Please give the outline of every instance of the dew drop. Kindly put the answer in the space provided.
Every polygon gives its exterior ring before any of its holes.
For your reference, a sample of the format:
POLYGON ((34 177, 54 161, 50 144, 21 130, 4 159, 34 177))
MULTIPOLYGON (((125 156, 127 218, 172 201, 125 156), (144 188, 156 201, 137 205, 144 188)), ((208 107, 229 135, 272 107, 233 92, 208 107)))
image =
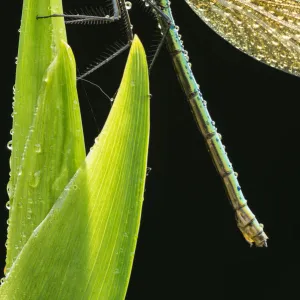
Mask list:
POLYGON ((34 188, 35 188, 39 185, 41 173, 41 171, 39 171, 35 172, 32 176, 31 181, 30 179, 29 185, 34 188))
POLYGON ((10 201, 7 201, 6 203, 6 207, 9 211, 10 209, 10 201))
POLYGON ((134 87, 135 85, 135 81, 131 81, 131 86, 134 87))
POLYGON ((12 150, 12 140, 10 140, 7 144, 7 148, 10 150, 12 150))
POLYGON ((41 145, 39 144, 35 144, 34 147, 34 151, 37 153, 41 153, 41 145))
POLYGON ((10 199, 12 196, 12 191, 13 193, 12 188, 12 184, 10 180, 7 185, 7 193, 10 199))
POLYGON ((130 1, 126 1, 125 4, 126 9, 129 10, 132 8, 132 3, 130 1))

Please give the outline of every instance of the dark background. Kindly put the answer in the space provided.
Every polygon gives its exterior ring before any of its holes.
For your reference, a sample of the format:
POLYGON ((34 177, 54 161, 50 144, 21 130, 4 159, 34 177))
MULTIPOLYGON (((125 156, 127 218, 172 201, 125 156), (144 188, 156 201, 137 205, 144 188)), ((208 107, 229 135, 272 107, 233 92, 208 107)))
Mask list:
MULTIPOLYGON (((300 208, 298 191, 300 166, 298 141, 300 125, 298 121, 299 79, 261 64, 235 49, 209 29, 190 9, 184 1, 172 0, 173 13, 192 63, 195 75, 198 80, 212 116, 221 134, 228 153, 239 176, 240 183, 250 206, 260 222, 264 223, 266 232, 270 238, 268 249, 249 248, 236 226, 233 212, 226 197, 223 186, 212 163, 201 136, 194 122, 188 105, 177 81, 169 55, 164 47, 151 74, 151 134, 148 166, 153 168, 147 179, 144 205, 139 239, 127 299, 225 299, 229 298, 264 299, 281 296, 285 299, 298 299, 299 239, 300 220, 298 214, 300 208)), ((2 37, 1 124, 1 244, 1 270, 4 266, 7 214, 6 210, 9 150, 5 146, 10 139, 12 91, 14 79, 22 1, 6 1, 4 9, 6 16, 1 18, 2 37)), ((102 55, 110 45, 122 38, 119 25, 68 25, 68 41, 74 50, 79 72, 102 55)), ((91 147, 108 114, 111 105, 109 100, 96 88, 89 84, 80 82, 78 86, 87 147, 91 147)), ((135 1, 130 12, 132 24, 148 52, 160 36, 155 23, 147 13, 135 1)), ((112 97, 119 85, 127 56, 127 52, 92 75, 88 79, 102 87, 112 97)), ((97 7, 104 5, 102 0, 76 0, 64 2, 66 12, 90 6, 97 7)))

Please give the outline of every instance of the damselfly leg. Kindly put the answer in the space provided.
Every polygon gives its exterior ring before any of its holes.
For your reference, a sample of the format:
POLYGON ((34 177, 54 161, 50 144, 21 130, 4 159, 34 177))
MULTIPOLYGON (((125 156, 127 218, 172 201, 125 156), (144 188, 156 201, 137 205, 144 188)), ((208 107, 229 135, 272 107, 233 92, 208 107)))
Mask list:
POLYGON ((113 9, 113 14, 104 16, 91 15, 79 14, 53 14, 46 16, 37 16, 37 20, 41 19, 57 17, 63 17, 66 19, 71 19, 64 22, 67 24, 78 24, 82 23, 82 24, 90 22, 96 22, 102 24, 111 23, 116 22, 122 19, 125 23, 126 35, 127 40, 125 45, 124 45, 114 53, 81 75, 77 76, 77 81, 84 78, 98 69, 128 49, 132 43, 133 37, 132 27, 127 9, 128 9, 128 5, 126 2, 122 1, 115 0, 111 0, 112 5, 113 9))
MULTIPOLYGON (((85 72, 77 77, 77 80, 80 80, 91 74, 106 64, 125 51, 129 48, 132 42, 133 38, 133 34, 132 27, 128 11, 131 7, 131 3, 127 1, 121 0, 111 0, 112 5, 113 9, 113 14, 104 16, 91 15, 79 14, 53 14, 45 16, 37 16, 37 20, 41 19, 57 17, 63 17, 66 19, 65 24, 71 24, 90 23, 95 22, 101 24, 112 23, 121 20, 125 23, 126 35, 127 39, 126 44, 120 47, 119 49, 102 61, 96 64, 85 72)), ((167 36, 169 28, 172 24, 171 20, 169 18, 154 1, 148 0, 142 0, 146 5, 152 8, 152 10, 164 20, 166 25, 162 33, 162 37, 156 49, 152 59, 149 64, 149 70, 151 70, 158 55, 161 50, 167 36)))

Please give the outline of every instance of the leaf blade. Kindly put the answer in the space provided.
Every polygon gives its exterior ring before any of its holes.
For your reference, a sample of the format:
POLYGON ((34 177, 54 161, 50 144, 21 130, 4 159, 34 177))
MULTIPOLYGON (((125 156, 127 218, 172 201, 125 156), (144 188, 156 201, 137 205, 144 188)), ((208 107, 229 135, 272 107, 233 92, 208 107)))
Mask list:
POLYGON ((55 18, 40 22, 35 19, 37 14, 47 13, 53 7, 60 12, 61 8, 61 0, 25 0, 23 8, 23 14, 19 49, 20 61, 17 68, 16 85, 16 95, 14 109, 15 116, 13 123, 13 143, 10 185, 14 192, 10 197, 10 207, 7 248, 6 271, 8 271, 13 262, 37 225, 44 219, 55 201, 85 158, 85 152, 82 126, 76 87, 76 71, 75 60, 70 48, 66 43, 65 28, 63 18, 55 18))

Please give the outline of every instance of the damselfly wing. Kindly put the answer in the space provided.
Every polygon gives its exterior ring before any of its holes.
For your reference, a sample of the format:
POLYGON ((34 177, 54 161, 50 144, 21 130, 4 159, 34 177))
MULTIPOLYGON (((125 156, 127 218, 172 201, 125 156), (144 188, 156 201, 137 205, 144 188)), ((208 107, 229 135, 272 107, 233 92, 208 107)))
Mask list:
POLYGON ((206 24, 227 41, 240 50, 256 59, 273 67, 300 77, 300 0, 185 0, 189 5, 206 24))

